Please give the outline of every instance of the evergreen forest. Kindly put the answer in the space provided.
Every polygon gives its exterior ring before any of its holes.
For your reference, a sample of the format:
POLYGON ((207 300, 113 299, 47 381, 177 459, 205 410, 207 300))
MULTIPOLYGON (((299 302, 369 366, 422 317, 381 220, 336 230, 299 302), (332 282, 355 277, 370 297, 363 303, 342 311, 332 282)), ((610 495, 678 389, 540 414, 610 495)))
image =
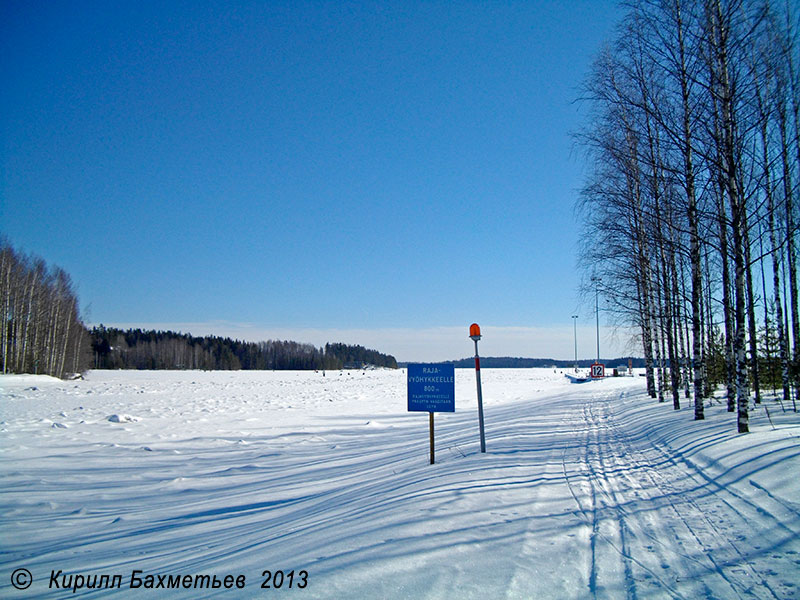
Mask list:
POLYGON ((297 370, 359 368, 366 366, 397 368, 395 357, 356 345, 337 343, 327 343, 324 348, 305 343, 272 340, 259 342, 248 342, 213 336, 200 337, 169 331, 147 331, 139 329, 124 330, 104 327, 100 325, 90 332, 93 355, 93 367, 104 369, 147 369, 151 370, 174 369, 235 370, 297 370))

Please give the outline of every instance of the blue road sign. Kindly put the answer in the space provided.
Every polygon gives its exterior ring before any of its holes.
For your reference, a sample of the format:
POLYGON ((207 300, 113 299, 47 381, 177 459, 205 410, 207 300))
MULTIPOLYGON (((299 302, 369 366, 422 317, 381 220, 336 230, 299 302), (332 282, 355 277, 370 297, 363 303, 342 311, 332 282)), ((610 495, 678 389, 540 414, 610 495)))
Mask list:
POLYGON ((408 411, 441 412, 455 412, 454 364, 409 364, 407 374, 408 404, 408 411))

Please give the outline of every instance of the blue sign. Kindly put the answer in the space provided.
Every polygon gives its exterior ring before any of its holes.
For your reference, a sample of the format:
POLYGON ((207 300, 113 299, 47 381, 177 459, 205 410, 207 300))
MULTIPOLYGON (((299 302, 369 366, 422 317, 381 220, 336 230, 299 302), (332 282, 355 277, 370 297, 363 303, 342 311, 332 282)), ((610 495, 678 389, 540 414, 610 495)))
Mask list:
POLYGON ((441 412, 455 412, 454 364, 409 364, 407 374, 408 404, 408 411, 441 412))

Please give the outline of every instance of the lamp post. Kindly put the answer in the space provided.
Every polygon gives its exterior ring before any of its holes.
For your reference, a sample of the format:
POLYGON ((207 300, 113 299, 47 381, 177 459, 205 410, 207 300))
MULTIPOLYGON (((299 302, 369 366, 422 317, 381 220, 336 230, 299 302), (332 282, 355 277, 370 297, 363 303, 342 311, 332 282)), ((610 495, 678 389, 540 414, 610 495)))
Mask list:
POLYGON ((596 314, 597 346, 597 362, 600 363, 600 346, 599 339, 600 341, 599 330, 599 284, 602 279, 596 276, 591 277, 591 281, 595 283, 596 293, 596 314))
POLYGON ((484 421, 482 401, 482 395, 480 371, 480 362, 478 352, 478 342, 481 338, 480 328, 477 323, 473 323, 470 327, 469 331, 470 333, 469 337, 474 341, 475 347, 475 362, 477 389, 478 407, 481 452, 486 453, 484 427, 484 421))
POLYGON ((575 361, 575 365, 574 367, 576 374, 578 371, 577 344, 577 321, 578 315, 572 315, 574 326, 574 339, 575 361))

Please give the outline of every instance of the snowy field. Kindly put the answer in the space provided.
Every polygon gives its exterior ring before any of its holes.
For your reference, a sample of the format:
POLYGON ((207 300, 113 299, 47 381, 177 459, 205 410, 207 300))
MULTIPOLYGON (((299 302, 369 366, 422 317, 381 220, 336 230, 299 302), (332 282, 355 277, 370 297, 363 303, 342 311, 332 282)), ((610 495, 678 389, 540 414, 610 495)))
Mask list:
POLYGON ((0 598, 59 598, 71 596, 167 597, 396 598, 465 599, 538 598, 800 598, 800 418, 770 401, 771 426, 763 406, 753 410, 750 435, 737 436, 734 417, 719 402, 707 409, 707 422, 696 423, 688 400, 679 413, 644 396, 644 378, 617 378, 574 386, 552 369, 482 370, 488 453, 479 452, 474 370, 456 370, 456 412, 436 414, 436 465, 429 465, 427 414, 406 412, 406 386, 403 371, 322 372, 90 372, 84 381, 67 382, 32 376, 0 376, 0 598), (189 589, 129 588, 149 577, 152 584, 178 581, 205 586, 203 575, 242 582, 245 587, 189 589), (87 589, 103 575, 120 575, 121 589, 87 589), (52 589, 51 572, 59 588, 84 583, 78 591, 52 589), (272 589, 261 589, 270 570, 272 589), (33 583, 21 592, 10 585, 17 584, 33 583))

